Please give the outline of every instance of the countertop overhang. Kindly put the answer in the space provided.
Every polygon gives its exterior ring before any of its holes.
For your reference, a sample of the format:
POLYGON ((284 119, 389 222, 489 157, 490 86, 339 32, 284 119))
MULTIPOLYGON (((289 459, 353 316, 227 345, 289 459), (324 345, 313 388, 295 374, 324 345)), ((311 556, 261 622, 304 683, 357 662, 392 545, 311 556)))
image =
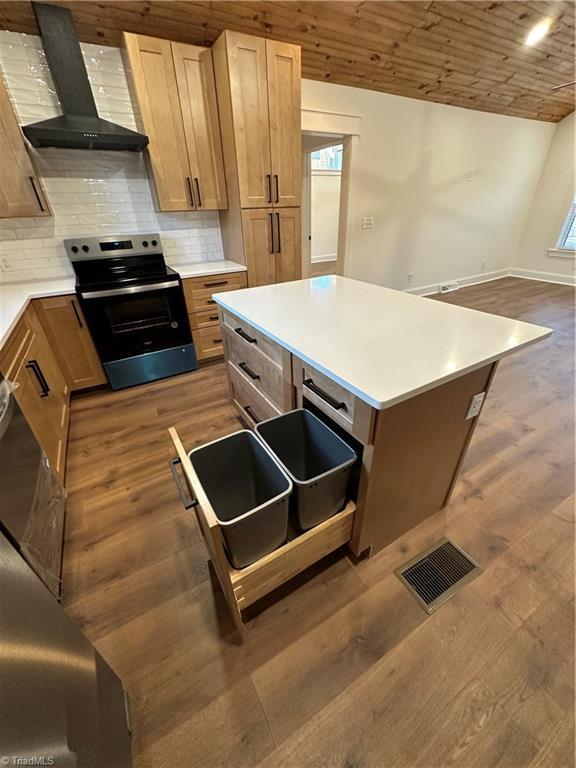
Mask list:
POLYGON ((212 296, 220 307, 238 316, 375 408, 381 410, 484 366, 551 335, 551 329, 339 276, 328 276, 216 294, 212 296))

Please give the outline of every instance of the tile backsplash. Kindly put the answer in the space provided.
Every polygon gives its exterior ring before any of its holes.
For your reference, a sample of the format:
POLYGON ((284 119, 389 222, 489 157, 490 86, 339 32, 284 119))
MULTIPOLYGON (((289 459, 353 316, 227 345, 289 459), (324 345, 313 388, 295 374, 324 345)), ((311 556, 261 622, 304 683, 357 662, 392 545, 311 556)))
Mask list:
MULTIPOLYGON (((142 155, 137 153, 78 150, 44 149, 33 153, 34 161, 40 175, 53 211, 53 217, 0 219, 0 283, 56 278, 74 274, 61 242, 70 236, 160 231, 167 263, 177 268, 179 264, 223 259, 218 212, 158 213, 154 209, 142 155)), ((0 69, 19 122, 24 124, 62 114, 39 36, 0 30, 0 69)), ((100 116, 132 129, 137 129, 119 48, 82 43, 81 47, 100 116)))

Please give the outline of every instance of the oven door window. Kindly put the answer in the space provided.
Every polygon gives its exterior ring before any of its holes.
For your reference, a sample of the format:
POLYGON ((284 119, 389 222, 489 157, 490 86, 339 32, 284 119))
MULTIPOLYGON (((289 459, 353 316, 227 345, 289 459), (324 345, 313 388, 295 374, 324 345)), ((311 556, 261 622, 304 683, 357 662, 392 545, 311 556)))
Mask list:
POLYGON ((190 343, 191 337, 186 310, 180 287, 147 293, 127 294, 83 300, 83 308, 86 313, 88 322, 101 358, 105 362, 190 343))

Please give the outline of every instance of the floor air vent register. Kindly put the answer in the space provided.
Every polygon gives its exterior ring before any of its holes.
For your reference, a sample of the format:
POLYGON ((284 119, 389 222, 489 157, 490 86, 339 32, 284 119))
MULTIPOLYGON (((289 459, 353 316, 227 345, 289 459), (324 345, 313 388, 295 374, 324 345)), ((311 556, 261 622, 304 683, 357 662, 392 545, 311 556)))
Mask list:
POLYGON ((450 598, 459 590, 482 572, 478 564, 468 556, 450 540, 444 538, 439 541, 396 570, 395 573, 417 599, 426 612, 432 613, 450 598))

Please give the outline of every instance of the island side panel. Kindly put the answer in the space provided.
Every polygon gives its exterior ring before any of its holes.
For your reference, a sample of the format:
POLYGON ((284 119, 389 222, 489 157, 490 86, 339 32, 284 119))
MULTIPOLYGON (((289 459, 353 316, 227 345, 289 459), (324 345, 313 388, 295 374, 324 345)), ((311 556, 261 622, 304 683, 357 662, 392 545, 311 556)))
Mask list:
POLYGON ((383 548, 428 517, 444 507, 447 503, 479 416, 466 420, 472 396, 488 391, 497 362, 481 368, 389 408, 379 412, 376 421, 373 445, 369 449, 364 461, 351 548, 357 555, 369 549, 372 554, 383 548))

